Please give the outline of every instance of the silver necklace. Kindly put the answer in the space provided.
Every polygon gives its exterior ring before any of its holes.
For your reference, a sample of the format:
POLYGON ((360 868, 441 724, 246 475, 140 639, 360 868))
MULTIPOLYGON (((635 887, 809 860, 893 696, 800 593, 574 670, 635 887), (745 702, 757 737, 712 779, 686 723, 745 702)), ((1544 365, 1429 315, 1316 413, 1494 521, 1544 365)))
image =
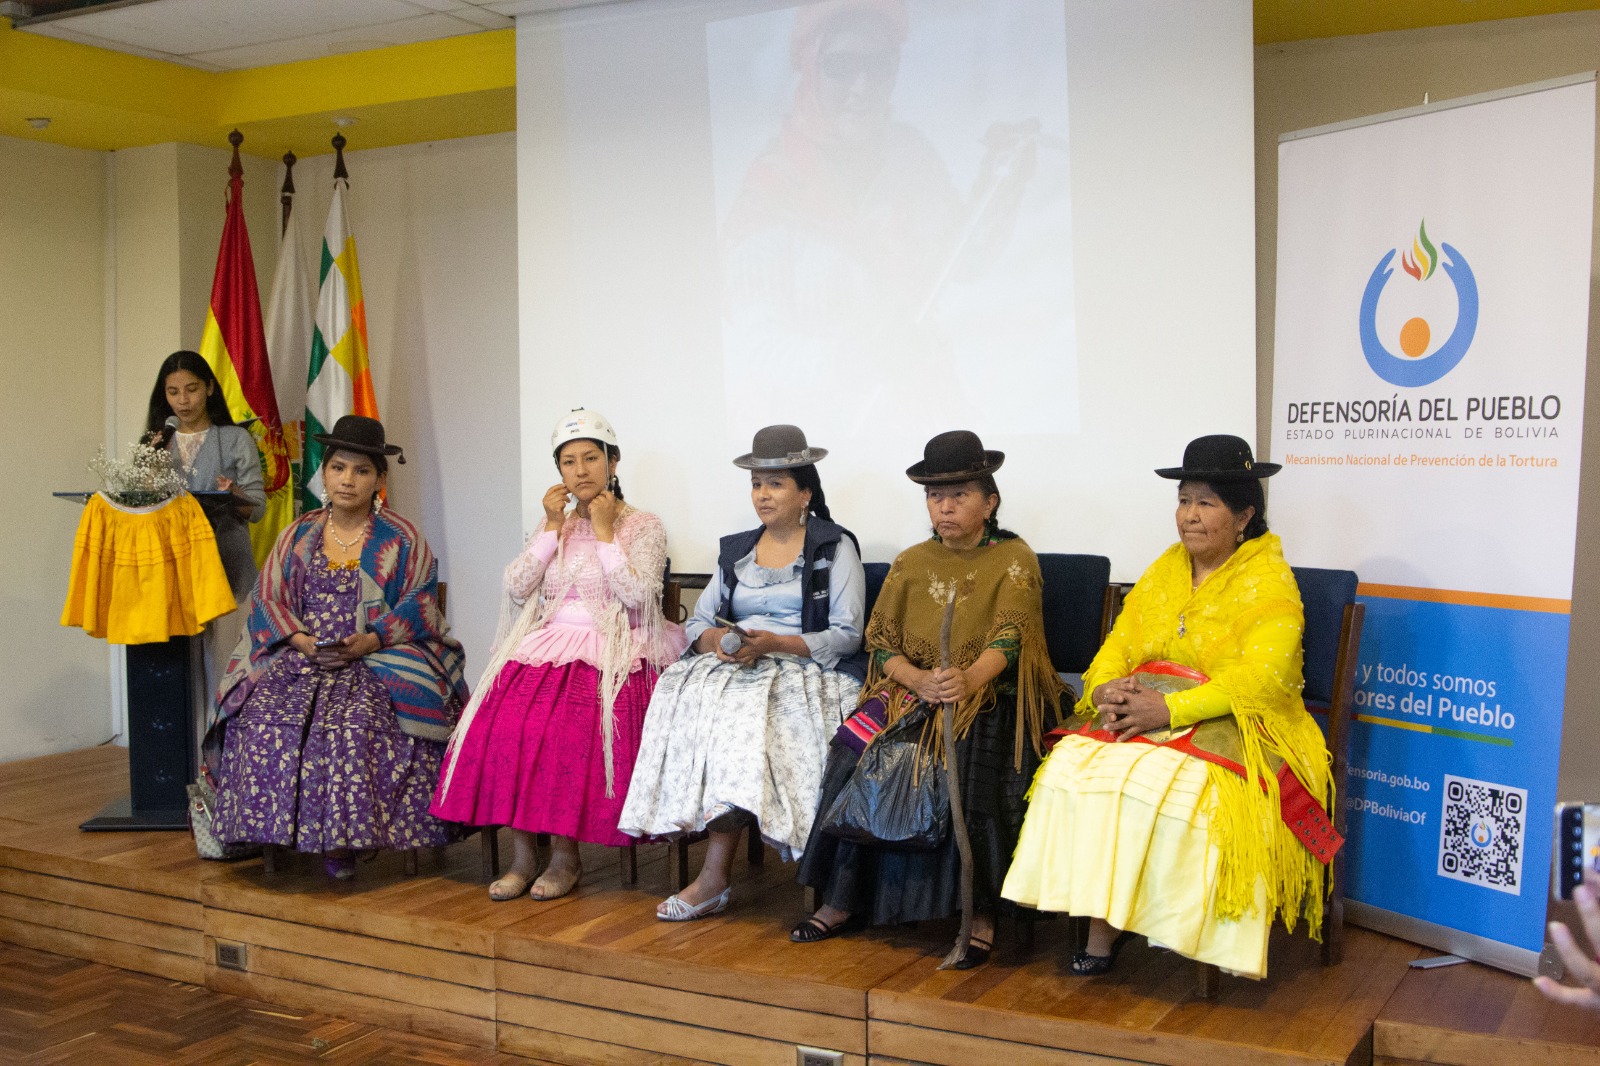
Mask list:
POLYGON ((355 546, 365 537, 371 519, 363 523, 361 529, 354 536, 352 542, 347 542, 340 537, 330 515, 326 527, 327 532, 331 535, 337 544, 347 553, 353 551, 355 546))

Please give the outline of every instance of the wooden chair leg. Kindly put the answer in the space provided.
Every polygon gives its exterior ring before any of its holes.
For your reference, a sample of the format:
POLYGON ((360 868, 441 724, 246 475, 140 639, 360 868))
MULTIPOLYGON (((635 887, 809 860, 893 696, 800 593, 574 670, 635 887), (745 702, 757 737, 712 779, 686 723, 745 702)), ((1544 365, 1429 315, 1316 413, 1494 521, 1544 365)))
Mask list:
POLYGON ((1019 906, 1015 910, 1015 921, 1017 933, 1017 939, 1023 951, 1031 953, 1035 946, 1036 940, 1036 923, 1037 911, 1031 908, 1019 906))
POLYGON ((263 872, 268 875, 275 875, 278 871, 278 850, 276 845, 266 844, 262 848, 263 872))
POLYGON ((499 826, 484 826, 479 829, 481 870, 483 878, 487 883, 499 878, 499 859, 498 836, 499 826))
POLYGON ((1197 962, 1197 978, 1196 995, 1202 999, 1214 999, 1220 991, 1221 974, 1219 969, 1213 965, 1205 963, 1197 962))
POLYGON ((405 877, 413 877, 417 876, 418 870, 418 859, 419 849, 415 848, 409 848, 403 854, 403 872, 405 877))
POLYGON ((765 853, 765 847, 756 822, 752 821, 748 826, 747 849, 747 861, 751 867, 760 867, 764 865, 765 853))
POLYGON ((638 876, 637 871, 637 845, 630 843, 625 848, 621 863, 622 877, 622 885, 630 887, 636 885, 638 876))
POLYGON ((686 836, 681 836, 672 842, 671 846, 675 854, 676 864, 676 878, 675 891, 681 892, 690 883, 689 868, 689 842, 686 836))
POLYGON ((1322 964, 1332 966, 1342 962, 1344 941, 1343 932, 1344 878, 1345 857, 1342 851, 1335 857, 1332 870, 1330 895, 1324 906, 1323 937, 1321 948, 1322 964))

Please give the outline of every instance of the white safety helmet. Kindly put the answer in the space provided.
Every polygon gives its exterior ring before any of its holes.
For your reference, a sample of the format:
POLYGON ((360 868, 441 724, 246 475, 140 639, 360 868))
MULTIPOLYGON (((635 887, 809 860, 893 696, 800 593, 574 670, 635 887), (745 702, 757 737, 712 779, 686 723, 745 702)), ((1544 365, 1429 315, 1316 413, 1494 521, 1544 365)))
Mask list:
POLYGON ((576 408, 559 420, 552 433, 551 441, 552 455, 556 455, 564 444, 577 439, 592 439, 613 447, 619 447, 616 434, 609 421, 597 412, 582 408, 576 408))

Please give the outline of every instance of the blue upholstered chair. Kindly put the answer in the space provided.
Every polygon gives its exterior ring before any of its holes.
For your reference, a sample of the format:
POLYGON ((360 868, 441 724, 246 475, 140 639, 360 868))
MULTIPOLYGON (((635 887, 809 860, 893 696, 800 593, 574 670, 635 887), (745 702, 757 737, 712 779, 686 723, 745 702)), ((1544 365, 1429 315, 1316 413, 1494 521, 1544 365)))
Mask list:
MULTIPOLYGON (((1045 636, 1052 664, 1059 673, 1080 674, 1087 668, 1109 632, 1119 600, 1110 580, 1111 562, 1106 556, 1054 553, 1040 553, 1038 557, 1041 569, 1045 636)), ((1064 707, 1063 712, 1070 713, 1070 707, 1064 707)))

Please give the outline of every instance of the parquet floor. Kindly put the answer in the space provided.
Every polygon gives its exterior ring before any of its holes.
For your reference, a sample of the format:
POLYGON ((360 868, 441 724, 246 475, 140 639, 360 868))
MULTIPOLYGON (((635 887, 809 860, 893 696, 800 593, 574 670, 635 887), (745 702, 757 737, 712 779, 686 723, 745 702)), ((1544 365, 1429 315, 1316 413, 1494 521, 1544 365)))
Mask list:
POLYGON ((320 1063, 354 1066, 487 1066, 491 1064, 529 1065, 530 1059, 337 1019, 324 1014, 295 1011, 175 981, 0 943, 0 1062, 31 1066, 84 1063, 102 1066, 269 1066, 320 1063))

